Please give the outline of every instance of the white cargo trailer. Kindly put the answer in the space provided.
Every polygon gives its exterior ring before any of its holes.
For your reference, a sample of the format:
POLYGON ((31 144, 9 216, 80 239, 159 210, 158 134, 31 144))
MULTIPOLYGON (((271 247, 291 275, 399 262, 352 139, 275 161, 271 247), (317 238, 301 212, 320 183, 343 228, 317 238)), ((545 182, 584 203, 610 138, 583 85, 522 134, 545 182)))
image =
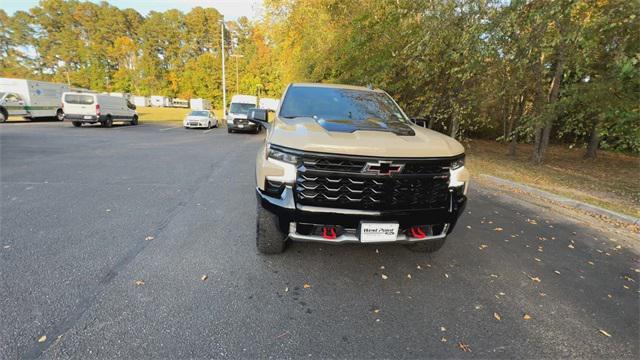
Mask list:
POLYGON ((22 79, 4 78, 0 78, 0 122, 6 121, 9 116, 22 116, 27 119, 48 118, 54 118, 61 121, 64 120, 64 114, 61 103, 61 99, 62 93, 69 90, 69 86, 64 84, 22 79))
POLYGON ((211 110, 211 102, 208 100, 200 98, 196 98, 198 99, 191 99, 190 102, 190 108, 193 110, 211 110))
POLYGON ((149 97, 141 96, 133 96, 133 104, 140 107, 149 107, 151 104, 149 97))
POLYGON ((171 99, 167 97, 161 96, 150 96, 151 106, 156 107, 170 107, 171 105, 171 99))
POLYGON ((125 99, 130 100, 132 96, 130 93, 116 92, 112 92, 108 94, 111 96, 125 98, 125 99))
POLYGON ((189 108, 189 101, 187 100, 175 98, 173 99, 172 99, 171 103, 173 107, 189 108))

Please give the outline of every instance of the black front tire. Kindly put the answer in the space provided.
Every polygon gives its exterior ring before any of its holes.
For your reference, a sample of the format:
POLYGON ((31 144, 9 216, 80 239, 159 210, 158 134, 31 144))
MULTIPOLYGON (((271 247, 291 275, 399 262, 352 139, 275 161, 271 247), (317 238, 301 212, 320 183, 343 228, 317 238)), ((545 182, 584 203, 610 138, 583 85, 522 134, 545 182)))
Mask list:
POLYGON ((55 117, 57 121, 64 121, 64 112, 60 109, 58 109, 55 117))
POLYGON ((235 131, 229 128, 227 128, 228 133, 232 133, 235 131))
POLYGON ((82 123, 79 121, 72 121, 72 125, 75 127, 81 127, 82 123))
POLYGON ((135 114, 132 118, 131 125, 135 126, 138 125, 138 118, 135 114))
POLYGON ((428 253, 432 253, 438 251, 445 244, 446 238, 434 240, 429 240, 405 245, 409 250, 415 252, 428 253))
POLYGON ((8 118, 8 114, 5 109, 0 109, 0 123, 6 122, 8 118))
POLYGON ((266 210, 259 204, 257 206, 256 231, 256 245, 259 252, 265 254, 278 254, 284 251, 286 243, 286 234, 281 231, 279 218, 274 214, 266 210))
POLYGON ((111 128, 113 124, 113 120, 112 120, 111 116, 107 116, 105 120, 102 122, 101 123, 102 127, 111 128))

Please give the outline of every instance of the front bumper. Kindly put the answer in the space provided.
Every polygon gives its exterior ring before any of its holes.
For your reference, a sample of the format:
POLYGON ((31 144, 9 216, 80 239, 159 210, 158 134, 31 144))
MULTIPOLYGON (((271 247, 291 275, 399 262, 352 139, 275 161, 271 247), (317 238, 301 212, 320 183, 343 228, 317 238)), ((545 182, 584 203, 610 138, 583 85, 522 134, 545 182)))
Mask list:
POLYGON ((188 121, 190 122, 184 122, 183 125, 186 128, 206 128, 208 127, 208 123, 207 122, 201 123, 203 122, 192 121, 188 121))
POLYGON ((250 122, 242 122, 238 124, 236 124, 232 122, 227 121, 227 125, 228 129, 234 130, 237 131, 255 131, 258 127, 258 125, 254 123, 250 122))
POLYGON ((424 238, 412 238, 399 231, 396 242, 407 242, 428 241, 443 238, 453 230, 458 218, 463 212, 466 205, 466 196, 453 191, 449 193, 450 199, 449 208, 433 209, 421 209, 381 211, 368 211, 307 206, 295 203, 293 189, 287 185, 279 198, 267 195, 256 187, 257 202, 265 209, 277 215, 281 223, 289 224, 289 237, 294 240, 305 241, 324 241, 332 243, 360 242, 357 230, 361 221, 397 221, 402 229, 417 225, 439 225, 438 231, 424 238), (327 240, 319 236, 300 234, 297 230, 298 224, 308 224, 334 226, 340 226, 345 228, 345 232, 333 240, 327 240))

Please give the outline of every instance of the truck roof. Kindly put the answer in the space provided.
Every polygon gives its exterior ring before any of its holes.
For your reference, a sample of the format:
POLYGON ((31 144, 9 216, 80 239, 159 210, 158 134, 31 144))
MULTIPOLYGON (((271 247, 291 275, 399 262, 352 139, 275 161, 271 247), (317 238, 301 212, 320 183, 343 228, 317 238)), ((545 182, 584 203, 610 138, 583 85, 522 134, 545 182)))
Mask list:
POLYGON ((355 90, 365 91, 384 92, 380 89, 353 85, 342 84, 320 83, 306 83, 291 83, 290 87, 291 86, 304 87, 314 87, 335 88, 355 90))

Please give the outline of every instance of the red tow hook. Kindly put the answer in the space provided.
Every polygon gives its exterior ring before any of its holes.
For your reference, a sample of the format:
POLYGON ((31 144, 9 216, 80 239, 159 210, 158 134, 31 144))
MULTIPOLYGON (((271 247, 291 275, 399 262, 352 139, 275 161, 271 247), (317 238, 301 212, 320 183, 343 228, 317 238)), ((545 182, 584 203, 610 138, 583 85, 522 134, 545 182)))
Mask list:
POLYGON ((415 238, 421 239, 426 237, 426 235, 420 226, 414 226, 410 228, 411 236, 415 238))
POLYGON ((337 235, 335 230, 334 227, 323 227, 322 234, 323 238, 330 240, 332 240, 336 239, 337 235))

